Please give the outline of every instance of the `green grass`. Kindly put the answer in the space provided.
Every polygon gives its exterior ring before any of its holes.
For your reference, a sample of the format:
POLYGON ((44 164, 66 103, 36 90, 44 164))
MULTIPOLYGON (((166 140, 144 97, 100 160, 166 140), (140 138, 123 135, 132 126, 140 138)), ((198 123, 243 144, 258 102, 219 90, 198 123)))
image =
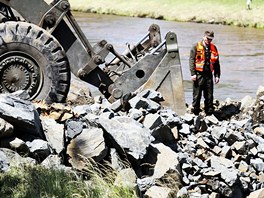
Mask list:
POLYGON ((39 166, 25 166, 23 167, 13 167, 9 172, 0 174, 0 196, 7 198, 36 198, 65 197, 65 198, 74 196, 75 197, 87 197, 88 192, 85 188, 85 184, 76 175, 67 173, 61 170, 47 169, 43 167, 39 166))
MULTIPOLYGON (((84 170, 85 174, 90 176, 91 178, 91 185, 89 185, 90 192, 90 197, 93 198, 122 198, 120 197, 129 198, 136 198, 138 197, 135 189, 125 185, 120 184, 116 185, 114 184, 117 173, 111 166, 108 162, 103 165, 99 165, 94 161, 91 159, 85 159, 86 169, 84 170)), ((129 167, 128 163, 123 162, 123 167, 129 167)))
POLYGON ((145 17, 176 21, 189 21, 207 23, 217 23, 229 25, 233 25, 247 27, 264 28, 264 4, 263 0, 253 0, 251 6, 253 10, 246 10, 246 0, 220 0, 216 1, 206 0, 202 1, 198 0, 189 0, 187 1, 177 0, 109 0, 69 0, 74 11, 91 12, 102 14, 111 14, 128 16, 145 17))
POLYGON ((28 166, 12 167, 11 170, 5 173, 0 173, 0 198, 119 198, 124 196, 128 198, 132 198, 137 197, 135 190, 124 186, 117 186, 113 184, 115 174, 113 170, 109 170, 107 175, 103 175, 99 168, 91 168, 91 166, 86 170, 85 174, 77 174, 72 171, 70 172, 66 172, 62 170, 52 169, 47 169, 39 165, 37 166, 28 166), (88 176, 89 180, 85 180, 82 178, 87 178, 88 176))

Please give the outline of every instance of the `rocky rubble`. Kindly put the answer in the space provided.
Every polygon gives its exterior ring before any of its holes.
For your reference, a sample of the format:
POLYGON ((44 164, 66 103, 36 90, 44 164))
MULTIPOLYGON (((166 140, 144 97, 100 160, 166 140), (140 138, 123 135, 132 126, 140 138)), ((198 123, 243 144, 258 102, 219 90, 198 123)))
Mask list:
POLYGON ((233 101, 229 99, 223 102, 215 101, 215 113, 209 117, 201 113, 197 116, 190 113, 192 108, 188 106, 186 115, 178 115, 170 109, 159 105, 163 99, 160 93, 150 90, 145 90, 128 98, 128 102, 117 101, 111 104, 104 98, 99 96, 92 100, 88 99, 71 101, 66 104, 47 104, 42 101, 28 102, 26 93, 0 94, 0 172, 8 171, 10 167, 21 163, 42 164, 49 167, 70 168, 77 170, 85 169, 87 159, 91 158, 99 163, 109 162, 125 179, 118 177, 116 183, 125 183, 138 189, 139 197, 165 198, 169 197, 214 198, 221 197, 244 198, 263 197, 264 187, 264 87, 259 87, 255 99, 247 96, 240 101, 233 101), (132 167, 124 166, 124 162, 132 167), (82 105, 81 101, 85 101, 82 105))

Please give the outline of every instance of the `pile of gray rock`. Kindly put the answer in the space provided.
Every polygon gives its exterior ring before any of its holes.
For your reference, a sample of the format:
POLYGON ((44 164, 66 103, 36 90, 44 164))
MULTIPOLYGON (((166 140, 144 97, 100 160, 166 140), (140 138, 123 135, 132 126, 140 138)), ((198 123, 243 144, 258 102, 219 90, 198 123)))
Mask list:
POLYGON ((27 96, 25 92, 17 92, 13 94, 0 94, 0 172, 8 171, 11 167, 22 163, 41 164, 49 168, 70 168, 74 170, 82 170, 87 168, 87 160, 92 159, 98 163, 108 163, 118 172, 116 184, 128 185, 137 188, 139 197, 165 198, 170 197, 202 197, 209 198, 224 197, 241 198, 248 197, 252 198, 263 197, 264 190, 264 87, 259 87, 255 99, 247 96, 240 101, 233 101, 229 99, 223 102, 215 101, 215 113, 209 117, 202 113, 197 116, 190 113, 190 106, 185 115, 178 115, 170 109, 161 105, 162 97, 159 93, 152 90, 147 90, 130 96, 125 103, 121 100, 111 104, 104 98, 100 96, 87 100, 82 104, 72 101, 65 104, 47 104, 42 101, 31 102, 26 100, 27 96))

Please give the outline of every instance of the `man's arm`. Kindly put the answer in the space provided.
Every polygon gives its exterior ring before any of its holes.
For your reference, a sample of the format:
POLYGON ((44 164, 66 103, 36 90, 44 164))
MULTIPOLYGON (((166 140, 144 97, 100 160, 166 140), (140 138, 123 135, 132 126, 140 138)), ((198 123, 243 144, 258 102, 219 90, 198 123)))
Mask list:
MULTIPOLYGON (((220 66, 219 55, 218 53, 218 57, 217 60, 214 65, 214 72, 215 80, 215 84, 219 83, 220 79, 221 71, 220 66)), ((215 49, 217 50, 216 46, 215 49)))
POLYGON ((189 64, 190 71, 191 75, 192 76, 196 75, 195 69, 195 65, 196 51, 196 45, 194 45, 191 49, 190 51, 189 64))
MULTIPOLYGON (((219 57, 219 53, 218 56, 217 60, 214 65, 214 76, 218 78, 220 78, 221 73, 220 64, 219 57)), ((216 46, 215 49, 217 50, 216 46)))
POLYGON ((219 57, 215 63, 214 68, 214 76, 220 78, 221 72, 219 60, 219 57))

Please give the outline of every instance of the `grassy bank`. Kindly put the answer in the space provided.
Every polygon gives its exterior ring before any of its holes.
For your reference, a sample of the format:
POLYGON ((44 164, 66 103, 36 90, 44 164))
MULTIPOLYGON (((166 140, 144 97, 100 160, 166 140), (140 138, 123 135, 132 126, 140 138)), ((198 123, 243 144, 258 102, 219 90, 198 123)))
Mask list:
POLYGON ((190 21, 204 23, 212 23, 247 27, 264 28, 264 4, 263 0, 253 0, 251 4, 252 9, 247 11, 246 0, 221 0, 216 1, 206 0, 202 1, 198 0, 189 0, 187 1, 177 0, 109 0, 69 0, 73 11, 92 12, 103 14, 111 14, 127 16, 148 17, 152 18, 176 21, 190 21))
POLYGON ((3 198, 118 198, 122 197, 131 198, 137 198, 135 190, 126 186, 118 186, 114 185, 114 179, 113 172, 110 171, 106 177, 99 171, 89 168, 89 172, 90 180, 88 181, 83 180, 83 177, 73 172, 66 172, 62 170, 52 169, 47 169, 41 166, 28 166, 12 167, 8 172, 0 174, 0 197, 3 198))

